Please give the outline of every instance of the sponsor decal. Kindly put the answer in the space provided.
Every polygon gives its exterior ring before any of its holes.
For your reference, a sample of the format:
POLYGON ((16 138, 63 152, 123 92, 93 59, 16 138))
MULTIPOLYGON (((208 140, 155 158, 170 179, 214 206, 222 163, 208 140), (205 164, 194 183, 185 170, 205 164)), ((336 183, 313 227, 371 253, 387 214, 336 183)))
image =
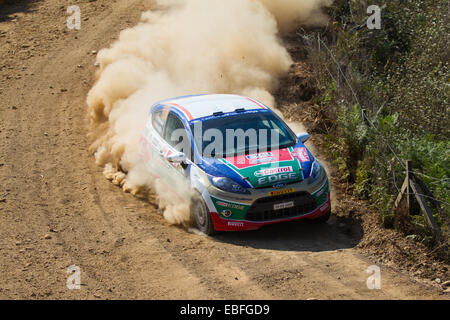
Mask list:
POLYGON ((225 217, 227 218, 231 216, 232 215, 232 211, 227 209, 225 209, 221 211, 221 214, 225 217))
POLYGON ((297 159, 301 162, 306 162, 310 161, 310 159, 308 155, 307 151, 305 147, 301 147, 299 148, 295 148, 291 154, 293 157, 297 159))
POLYGON ((245 156, 246 160, 247 160, 251 163, 249 164, 254 164, 265 163, 270 162, 275 160, 274 154, 271 152, 262 152, 264 153, 259 153, 245 156))
POLYGON ((290 188, 282 190, 277 190, 269 192, 269 196, 274 196, 286 194, 294 192, 296 190, 293 188, 290 188))
POLYGON ((217 201, 216 204, 223 207, 235 209, 240 210, 244 210, 244 206, 242 205, 241 205, 230 203, 225 202, 221 201, 217 201))
POLYGON ((262 159, 267 158, 271 158, 273 157, 273 153, 271 152, 262 152, 264 153, 259 153, 248 155, 247 154, 246 159, 251 160, 262 159))
POLYGON ((229 221, 228 224, 228 226, 241 227, 245 226, 244 225, 244 223, 242 222, 237 222, 229 221))
POLYGON ((248 155, 241 155, 233 157, 228 157, 223 159, 228 163, 234 166, 238 170, 267 163, 282 161, 289 161, 293 160, 293 159, 288 149, 281 149, 276 151, 266 152, 257 153, 248 155))
POLYGON ((243 220, 245 217, 245 213, 247 210, 249 206, 241 203, 237 203, 229 202, 225 200, 218 199, 211 196, 216 211, 221 218, 231 219, 235 221, 238 220, 243 220))
POLYGON ((288 202, 281 203, 277 204, 274 204, 274 210, 278 210, 288 208, 294 207, 294 201, 290 201, 288 202))
POLYGON ((274 175, 266 177, 259 178, 257 181, 259 185, 263 185, 269 183, 275 183, 279 181, 292 180, 296 180, 299 178, 298 177, 297 173, 292 172, 290 173, 283 173, 278 175, 274 175))
POLYGON ((280 173, 293 172, 292 166, 287 166, 283 167, 273 168, 268 168, 260 170, 254 172, 254 174, 256 177, 260 177, 272 175, 280 173))
POLYGON ((280 188, 285 186, 287 184, 285 183, 278 183, 274 185, 273 184, 273 188, 280 188))

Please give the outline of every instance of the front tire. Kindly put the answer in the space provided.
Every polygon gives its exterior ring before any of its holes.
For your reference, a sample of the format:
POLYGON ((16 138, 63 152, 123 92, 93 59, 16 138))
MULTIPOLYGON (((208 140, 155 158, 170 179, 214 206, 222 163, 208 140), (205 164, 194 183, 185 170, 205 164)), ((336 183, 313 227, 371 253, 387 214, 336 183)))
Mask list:
POLYGON ((191 220, 196 228, 206 235, 214 235, 215 231, 211 215, 203 199, 198 192, 191 200, 190 210, 191 220))

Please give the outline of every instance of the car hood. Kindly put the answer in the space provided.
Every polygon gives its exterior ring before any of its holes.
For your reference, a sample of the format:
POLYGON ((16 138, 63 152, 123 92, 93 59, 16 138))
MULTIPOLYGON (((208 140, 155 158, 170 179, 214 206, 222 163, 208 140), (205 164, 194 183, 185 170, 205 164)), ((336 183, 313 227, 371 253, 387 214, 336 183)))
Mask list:
POLYGON ((282 186, 286 184, 301 181, 309 176, 311 165, 314 159, 310 152, 302 143, 299 143, 292 147, 282 149, 224 158, 204 158, 200 167, 208 174, 215 176, 220 176, 230 178, 244 187, 249 188, 257 188, 273 186, 282 186))

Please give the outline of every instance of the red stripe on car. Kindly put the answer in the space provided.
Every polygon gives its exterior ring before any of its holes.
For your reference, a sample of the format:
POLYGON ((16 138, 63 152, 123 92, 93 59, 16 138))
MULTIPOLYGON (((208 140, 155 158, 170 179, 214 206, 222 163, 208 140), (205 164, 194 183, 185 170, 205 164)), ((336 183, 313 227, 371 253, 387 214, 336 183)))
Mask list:
POLYGON ((169 103, 169 104, 178 108, 186 115, 189 120, 193 120, 193 117, 191 113, 185 108, 175 103, 169 103))

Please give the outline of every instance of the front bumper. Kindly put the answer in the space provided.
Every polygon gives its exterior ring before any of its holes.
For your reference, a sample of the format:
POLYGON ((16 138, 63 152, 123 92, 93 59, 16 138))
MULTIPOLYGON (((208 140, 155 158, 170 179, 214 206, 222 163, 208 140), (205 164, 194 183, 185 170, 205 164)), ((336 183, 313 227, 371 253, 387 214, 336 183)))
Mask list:
POLYGON ((210 212, 215 230, 218 231, 234 231, 255 230, 263 226, 276 223, 289 221, 303 219, 314 219, 318 218, 323 215, 327 214, 331 210, 330 198, 325 203, 313 211, 309 213, 299 216, 275 220, 271 220, 259 222, 254 221, 225 219, 219 216, 218 212, 210 212))
POLYGON ((331 209, 329 183, 324 169, 319 178, 311 184, 306 179, 300 182, 288 185, 281 189, 270 188, 256 189, 251 189, 251 195, 239 195, 227 193, 214 188, 208 188, 207 196, 205 200, 210 211, 215 230, 220 231, 229 231, 252 230, 257 229, 265 225, 300 219, 314 219, 319 217, 328 213, 331 209))

